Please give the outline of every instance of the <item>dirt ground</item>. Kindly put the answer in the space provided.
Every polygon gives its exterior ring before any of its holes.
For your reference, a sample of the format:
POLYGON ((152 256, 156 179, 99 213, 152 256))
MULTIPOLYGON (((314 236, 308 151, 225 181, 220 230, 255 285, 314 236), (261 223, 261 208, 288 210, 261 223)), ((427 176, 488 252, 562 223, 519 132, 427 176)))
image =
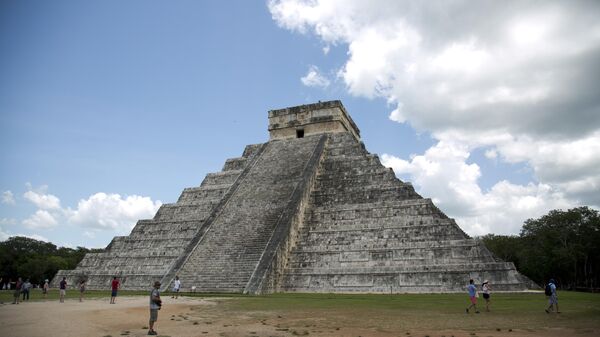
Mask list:
MULTIPOLYGON (((272 313, 244 313, 221 310, 219 302, 237 300, 211 298, 205 299, 182 297, 178 299, 163 297, 164 304, 155 327, 160 336, 180 337, 197 336, 316 336, 380 337, 397 336, 411 337, 421 336, 440 337, 509 336, 513 337, 530 336, 550 337, 579 336, 583 337, 600 335, 600 331, 557 329, 538 331, 516 330, 506 331, 430 331, 425 327, 419 331, 390 331, 378 326, 352 327, 345 327, 333 317, 325 317, 311 316, 310 312, 299 313, 292 317, 285 317, 272 313)), ((90 299, 82 301, 68 299, 63 304, 56 301, 43 301, 23 303, 18 305, 6 304, 0 305, 0 337, 50 337, 54 336, 69 337, 91 336, 95 337, 142 336, 147 335, 149 310, 147 297, 119 297, 114 305, 109 304, 108 299, 90 299)))

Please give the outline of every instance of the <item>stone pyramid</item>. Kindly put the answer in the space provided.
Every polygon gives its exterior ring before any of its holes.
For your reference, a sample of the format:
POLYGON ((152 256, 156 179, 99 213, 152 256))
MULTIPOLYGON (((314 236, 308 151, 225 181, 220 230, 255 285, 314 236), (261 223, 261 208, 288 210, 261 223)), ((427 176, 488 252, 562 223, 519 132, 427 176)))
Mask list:
POLYGON ((360 140, 359 130, 339 100, 269 111, 270 140, 266 143, 246 146, 242 156, 227 160, 221 172, 208 174, 199 187, 185 188, 176 203, 163 205, 152 220, 139 220, 129 236, 115 237, 102 253, 88 253, 74 270, 60 270, 52 283, 66 276, 70 285, 85 277, 90 289, 108 289, 113 275, 121 278, 123 289, 148 289, 155 280, 160 280, 164 288, 169 288, 176 274, 181 278, 183 291, 248 293, 291 292, 463 292, 470 277, 477 282, 489 279, 496 290, 517 291, 533 286, 531 281, 516 271, 514 264, 499 260, 480 242, 470 237, 428 199, 417 194, 410 183, 399 181, 392 170, 383 166, 376 155, 370 154, 360 140))

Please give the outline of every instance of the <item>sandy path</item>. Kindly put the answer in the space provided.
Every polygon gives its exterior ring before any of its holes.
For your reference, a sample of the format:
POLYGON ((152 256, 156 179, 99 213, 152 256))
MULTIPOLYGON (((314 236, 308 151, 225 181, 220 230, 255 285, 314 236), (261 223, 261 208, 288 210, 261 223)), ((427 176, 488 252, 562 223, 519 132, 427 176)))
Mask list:
MULTIPOLYGON (((510 337, 538 336, 542 337, 587 336, 598 336, 598 331, 576 331, 562 329, 539 331, 479 331, 475 334, 471 332, 461 331, 428 331, 426 326, 420 331, 387 331, 381 327, 346 327, 333 317, 320 317, 309 312, 297 313, 303 317, 283 317, 272 312, 267 313, 255 312, 249 313, 229 312, 218 305, 216 298, 204 299, 182 297, 176 300, 165 296, 156 327, 161 336, 181 337, 210 336, 276 336, 281 337, 298 336, 357 337, 418 336, 473 337, 477 336, 510 337)), ((148 298, 141 297, 119 297, 115 305, 108 304, 108 299, 88 299, 81 303, 76 300, 68 300, 62 304, 57 301, 41 301, 24 303, 17 305, 6 304, 0 305, 0 337, 76 337, 89 336, 93 337, 146 336, 149 316, 148 298)))
MULTIPOLYGON (((116 304, 110 305, 108 299, 89 299, 82 302, 75 300, 66 300, 64 304, 57 301, 41 301, 22 303, 18 305, 6 304, 0 306, 0 336, 7 337, 12 336, 16 337, 59 336, 67 337, 96 336, 100 337, 110 335, 114 337, 123 335, 136 336, 146 335, 147 331, 149 314, 148 299, 144 297, 119 297, 116 304)), ((165 308, 159 312, 159 320, 156 327, 171 331, 170 336, 182 336, 177 331, 181 330, 177 326, 180 321, 170 319, 172 314, 176 316, 189 311, 190 307, 210 305, 207 301, 191 298, 180 298, 176 300, 169 298, 165 300, 165 308)))

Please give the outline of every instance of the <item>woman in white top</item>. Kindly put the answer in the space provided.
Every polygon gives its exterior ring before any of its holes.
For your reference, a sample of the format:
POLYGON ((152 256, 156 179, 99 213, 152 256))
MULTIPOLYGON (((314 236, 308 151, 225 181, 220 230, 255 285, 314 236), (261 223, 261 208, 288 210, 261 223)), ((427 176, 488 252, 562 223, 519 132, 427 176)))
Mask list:
POLYGON ((482 285, 483 295, 484 300, 485 298, 486 304, 486 311, 490 312, 489 308, 490 300, 490 291, 491 289, 489 285, 489 281, 487 280, 485 280, 482 285))

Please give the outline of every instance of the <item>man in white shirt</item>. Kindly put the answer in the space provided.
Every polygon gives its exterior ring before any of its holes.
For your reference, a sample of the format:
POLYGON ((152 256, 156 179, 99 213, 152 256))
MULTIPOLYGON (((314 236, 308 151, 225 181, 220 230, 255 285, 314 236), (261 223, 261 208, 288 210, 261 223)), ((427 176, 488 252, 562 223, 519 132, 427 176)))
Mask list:
POLYGON ((180 290, 181 285, 181 281, 180 281, 178 276, 176 276, 175 279, 173 289, 174 295, 171 297, 176 299, 178 298, 178 294, 180 290))

